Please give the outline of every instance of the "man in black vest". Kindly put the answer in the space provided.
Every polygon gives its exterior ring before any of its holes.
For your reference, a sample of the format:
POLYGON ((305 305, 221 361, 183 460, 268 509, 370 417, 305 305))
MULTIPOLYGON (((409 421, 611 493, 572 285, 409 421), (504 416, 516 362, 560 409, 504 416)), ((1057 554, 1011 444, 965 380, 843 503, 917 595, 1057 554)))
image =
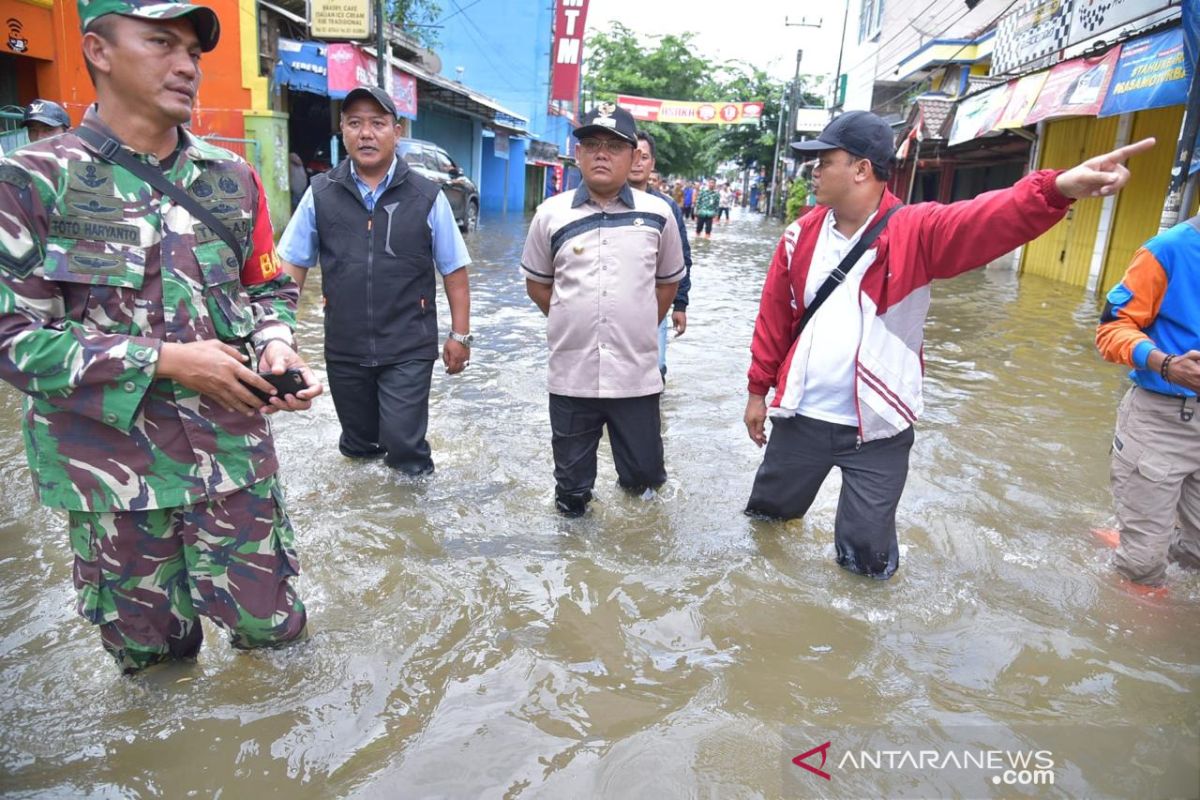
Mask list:
POLYGON ((438 185, 412 172, 396 154, 397 120, 393 99, 377 87, 361 87, 350 92, 342 103, 341 132, 349 156, 328 173, 314 177, 281 239, 278 251, 287 273, 303 288, 308 269, 320 261, 325 305, 325 352, 329 382, 342 431, 338 447, 345 456, 356 458, 384 457, 386 465, 411 475, 427 474, 434 469, 426 436, 431 375, 438 348, 434 273, 441 273, 451 315, 451 330, 441 354, 448 374, 459 374, 467 364, 472 339, 469 324, 470 299, 466 266, 470 259, 449 205, 438 185))

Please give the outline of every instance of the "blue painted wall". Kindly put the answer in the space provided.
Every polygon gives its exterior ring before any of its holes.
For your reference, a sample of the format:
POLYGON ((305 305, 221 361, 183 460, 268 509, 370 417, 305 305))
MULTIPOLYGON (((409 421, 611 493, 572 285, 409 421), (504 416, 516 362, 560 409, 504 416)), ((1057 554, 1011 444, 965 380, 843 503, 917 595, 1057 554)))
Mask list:
POLYGON ((477 131, 481 129, 480 123, 464 117, 451 114, 431 106, 419 105, 417 117, 412 126, 413 138, 421 139, 433 142, 444 148, 451 157, 478 186, 481 178, 481 148, 477 131))
POLYGON ((553 0, 536 0, 514 3, 510 0, 478 0, 473 3, 459 3, 460 10, 442 5, 445 11, 437 51, 443 62, 442 75, 455 80, 458 66, 465 68, 461 78, 465 84, 497 100, 506 107, 529 120, 529 130, 540 137, 561 144, 556 138, 548 137, 547 110, 549 93, 551 32, 553 21, 553 0))
POLYGON ((525 197, 525 153, 526 145, 524 140, 509 139, 509 157, 506 159, 496 156, 494 151, 495 137, 483 137, 483 184, 487 189, 481 192, 481 210, 497 213, 507 210, 508 213, 523 213, 525 197), (505 208, 505 198, 507 198, 507 208, 505 208))

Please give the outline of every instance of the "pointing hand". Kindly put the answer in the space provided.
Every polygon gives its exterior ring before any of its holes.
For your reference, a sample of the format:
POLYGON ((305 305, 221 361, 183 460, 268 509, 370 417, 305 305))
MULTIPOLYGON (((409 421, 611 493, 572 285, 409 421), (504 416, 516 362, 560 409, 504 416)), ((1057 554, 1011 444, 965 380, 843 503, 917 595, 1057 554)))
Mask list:
POLYGON ((1119 148, 1109 153, 1094 157, 1071 169, 1059 174, 1056 180, 1057 187, 1065 196, 1076 199, 1113 195, 1129 181, 1130 173, 1123 163, 1133 156, 1150 150, 1157 141, 1152 137, 1119 148))

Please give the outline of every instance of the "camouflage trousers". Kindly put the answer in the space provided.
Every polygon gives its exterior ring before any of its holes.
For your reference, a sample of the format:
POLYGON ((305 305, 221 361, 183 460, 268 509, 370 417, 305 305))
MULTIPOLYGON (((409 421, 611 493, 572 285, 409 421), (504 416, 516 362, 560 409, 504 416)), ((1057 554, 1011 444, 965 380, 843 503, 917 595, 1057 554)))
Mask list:
POLYGON ((104 645, 127 674, 164 660, 196 657, 204 637, 198 615, 204 615, 229 633, 232 646, 243 649, 281 645, 303 635, 307 612, 289 581, 300 572, 293 546, 293 531, 285 509, 278 479, 274 475, 249 487, 211 501, 183 507, 121 512, 69 512, 69 534, 74 555, 74 582, 78 592, 78 613, 99 627, 104 645))

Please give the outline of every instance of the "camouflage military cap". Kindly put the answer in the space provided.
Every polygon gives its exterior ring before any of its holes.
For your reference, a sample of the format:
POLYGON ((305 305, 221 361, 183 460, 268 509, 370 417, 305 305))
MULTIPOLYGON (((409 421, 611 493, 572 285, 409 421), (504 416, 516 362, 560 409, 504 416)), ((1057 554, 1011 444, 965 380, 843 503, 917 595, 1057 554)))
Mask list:
POLYGON ((193 4, 187 0, 159 0, 155 2, 144 2, 140 0, 77 0, 81 29, 84 33, 95 19, 108 14, 115 14, 149 20, 174 19, 186 16, 192 21, 204 52, 208 52, 215 48, 219 40, 220 28, 218 17, 211 8, 193 4))

